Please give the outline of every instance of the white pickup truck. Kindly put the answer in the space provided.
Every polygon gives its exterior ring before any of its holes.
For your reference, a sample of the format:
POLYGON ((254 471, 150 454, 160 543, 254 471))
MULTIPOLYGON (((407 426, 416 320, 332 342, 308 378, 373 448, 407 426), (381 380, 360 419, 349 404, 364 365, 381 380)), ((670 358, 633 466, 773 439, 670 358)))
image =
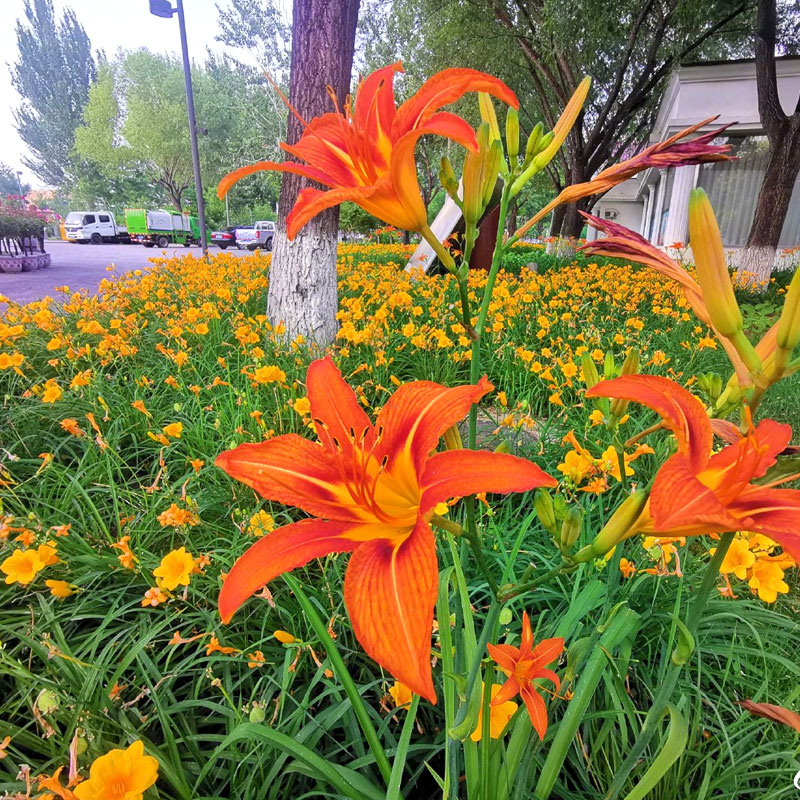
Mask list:
POLYGON ((77 211, 68 213, 64 222, 64 229, 67 240, 71 242, 99 244, 105 242, 130 244, 131 240, 130 236, 126 228, 117 225, 113 213, 106 211, 77 211))
POLYGON ((264 220, 266 221, 257 221, 253 227, 247 228, 238 228, 236 232, 236 242, 239 247, 252 251, 260 248, 272 251, 275 225, 272 221, 264 220))

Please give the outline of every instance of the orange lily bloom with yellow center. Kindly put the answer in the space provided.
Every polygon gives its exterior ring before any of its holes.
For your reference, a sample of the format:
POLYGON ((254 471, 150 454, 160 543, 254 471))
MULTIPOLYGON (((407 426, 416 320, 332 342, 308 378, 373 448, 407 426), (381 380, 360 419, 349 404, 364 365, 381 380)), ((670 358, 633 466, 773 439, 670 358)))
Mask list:
POLYGON ((554 486, 557 482, 532 462, 505 454, 458 450, 433 453, 443 433, 466 415, 470 407, 493 387, 484 377, 479 384, 449 388, 423 380, 401 386, 383 407, 373 425, 330 357, 312 362, 307 373, 307 392, 318 443, 290 433, 262 443, 248 443, 221 454, 215 463, 231 476, 251 486, 265 498, 300 508, 315 517, 285 526, 261 538, 234 564, 220 592, 219 608, 224 623, 255 592, 279 575, 330 553, 352 552, 344 583, 344 596, 355 634, 367 653, 398 680, 434 703, 436 699, 431 672, 430 643, 438 576, 434 536, 429 523, 437 505, 452 498, 480 492, 519 492, 542 486, 554 486))
POLYGON ((348 100, 343 113, 338 110, 313 119, 306 127, 299 141, 293 145, 282 143, 281 147, 301 163, 263 161, 235 170, 224 177, 217 188, 221 199, 238 180, 257 171, 272 170, 295 173, 328 187, 327 191, 304 187, 287 219, 287 234, 290 240, 312 218, 325 209, 350 200, 381 220, 402 229, 417 232, 427 225, 427 212, 418 183, 414 153, 417 141, 423 134, 436 134, 450 139, 475 152, 479 151, 476 134, 469 124, 459 116, 439 109, 458 100, 467 92, 484 92, 492 95, 516 109, 519 105, 516 95, 500 80, 477 70, 458 68, 446 69, 433 76, 408 100, 397 108, 393 88, 394 73, 403 71, 401 62, 397 62, 374 72, 360 83, 352 108, 348 100))
POLYGON ((763 534, 778 542, 796 561, 800 556, 800 490, 778 489, 777 485, 798 476, 791 476, 773 484, 754 484, 754 480, 762 478, 791 440, 791 426, 764 419, 754 428, 751 423, 747 435, 735 434, 739 437, 716 454, 712 453, 714 428, 701 401, 675 382, 658 376, 631 375, 599 383, 587 392, 585 396, 619 398, 645 405, 661 416, 664 426, 674 433, 678 451, 667 460, 656 475, 648 501, 640 517, 622 538, 639 533, 677 537, 746 530, 763 534))
POLYGON ((546 667, 559 657, 564 648, 564 638, 544 639, 535 646, 528 614, 524 611, 522 623, 522 635, 519 648, 506 644, 487 644, 491 657, 509 677, 491 701, 491 706, 499 706, 519 694, 525 704, 533 726, 542 740, 548 725, 546 704, 539 693, 535 681, 544 679, 554 682, 557 692, 560 688, 560 677, 546 667))

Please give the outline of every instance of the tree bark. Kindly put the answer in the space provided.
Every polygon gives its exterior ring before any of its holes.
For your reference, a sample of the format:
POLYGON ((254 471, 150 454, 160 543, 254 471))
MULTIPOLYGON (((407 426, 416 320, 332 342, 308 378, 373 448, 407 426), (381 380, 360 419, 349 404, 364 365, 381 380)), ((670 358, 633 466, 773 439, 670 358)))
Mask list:
POLYGON ((770 154, 747 243, 739 264, 740 272, 752 273, 754 282, 759 283, 769 280, 774 264, 776 252, 797 176, 800 172, 800 96, 793 114, 789 116, 783 111, 778 93, 775 54, 777 19, 776 0, 759 0, 755 37, 756 68, 759 114, 770 145, 770 154))
MULTIPOLYGON (((311 184, 300 176, 283 173, 267 303, 267 316, 274 327, 282 326, 284 338, 291 341, 302 335, 308 344, 324 347, 332 342, 338 330, 336 315, 338 304, 336 265, 339 209, 335 208, 324 211, 309 222, 290 243, 286 235, 286 218, 302 188, 311 184)), ((349 91, 354 51, 356 25, 360 0, 294 0, 290 84, 290 102, 305 121, 333 110, 327 88, 332 87, 341 108, 349 91)), ((290 112, 288 124, 287 141, 293 144, 300 138, 305 126, 290 112)))

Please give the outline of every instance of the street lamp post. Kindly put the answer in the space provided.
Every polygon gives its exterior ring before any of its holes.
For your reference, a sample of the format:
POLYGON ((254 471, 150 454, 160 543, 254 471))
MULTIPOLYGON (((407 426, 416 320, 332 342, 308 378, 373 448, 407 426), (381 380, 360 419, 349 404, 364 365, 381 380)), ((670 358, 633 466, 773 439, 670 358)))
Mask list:
POLYGON ((22 170, 17 170, 16 172, 18 183, 19 195, 21 196, 23 195, 21 181, 22 170))
POLYGON ((176 0, 178 8, 173 8, 168 0, 149 0, 150 12, 156 16, 170 19, 177 10, 181 42, 190 137, 197 205, 200 229, 201 245, 204 255, 208 254, 207 234, 205 219, 205 208, 202 189, 194 100, 187 41, 183 0, 176 0))

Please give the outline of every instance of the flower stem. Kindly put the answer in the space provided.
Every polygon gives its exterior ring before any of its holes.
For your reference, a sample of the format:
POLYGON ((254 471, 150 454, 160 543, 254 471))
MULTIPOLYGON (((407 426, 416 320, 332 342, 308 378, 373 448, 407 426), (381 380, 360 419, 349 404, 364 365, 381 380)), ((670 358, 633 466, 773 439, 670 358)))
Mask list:
POLYGON ((507 587, 503 587, 500 592, 499 597, 500 602, 503 603, 517 596, 533 589, 542 584, 547 582, 563 572, 566 565, 562 564, 535 578, 525 582, 507 587))
MULTIPOLYGON (((673 693, 684 664, 677 665, 670 660, 659 689, 647 714, 640 733, 631 748, 628 755, 618 770, 604 800, 613 800, 618 796, 628 777, 637 764, 641 755, 657 731, 662 716, 673 693)), ((686 619, 686 627, 693 638, 705 609, 709 595, 715 583, 725 556, 734 537, 735 533, 726 533, 721 536, 718 547, 707 567, 686 619)), ((664 655, 669 658, 672 654, 664 655)))

